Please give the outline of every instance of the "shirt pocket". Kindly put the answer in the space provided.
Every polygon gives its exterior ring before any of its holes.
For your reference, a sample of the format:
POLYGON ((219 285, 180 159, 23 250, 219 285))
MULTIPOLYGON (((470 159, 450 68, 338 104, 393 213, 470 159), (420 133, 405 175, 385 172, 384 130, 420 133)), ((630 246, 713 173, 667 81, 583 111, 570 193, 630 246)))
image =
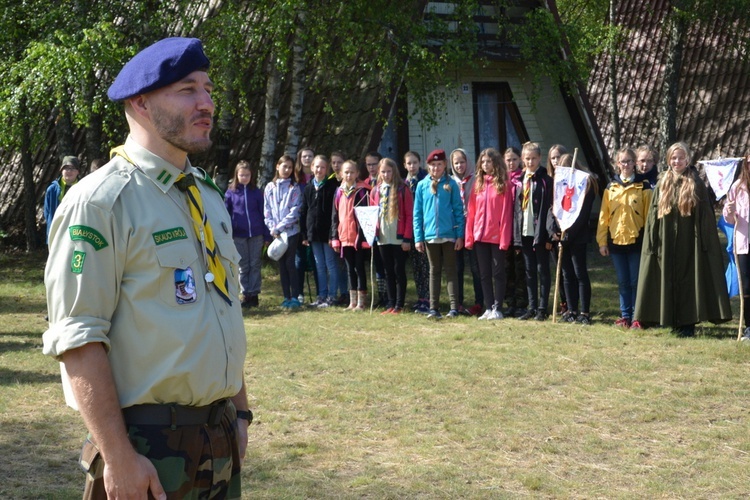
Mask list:
POLYGON ((228 290, 230 297, 235 298, 239 296, 239 265, 240 257, 233 239, 230 234, 225 234, 214 230, 216 246, 219 252, 220 260, 224 266, 227 277, 228 286, 228 290))
POLYGON ((156 254, 160 268, 159 287, 159 296, 163 303, 175 307, 184 307, 184 304, 179 304, 177 298, 177 291, 178 285, 175 270, 179 269, 184 270, 191 269, 196 295, 195 302, 202 300, 202 296, 205 292, 206 288, 203 268, 199 260, 199 256, 193 243, 186 240, 163 245, 156 248, 156 254))

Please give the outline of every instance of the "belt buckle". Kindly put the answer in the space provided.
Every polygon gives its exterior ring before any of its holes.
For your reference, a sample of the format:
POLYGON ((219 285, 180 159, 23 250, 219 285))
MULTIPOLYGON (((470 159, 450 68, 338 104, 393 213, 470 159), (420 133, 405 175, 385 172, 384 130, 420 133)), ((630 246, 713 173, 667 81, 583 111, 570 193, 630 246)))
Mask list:
POLYGON ((218 426, 221 422, 223 415, 227 405, 228 400, 224 399, 212 405, 211 407, 206 425, 211 427, 218 426))

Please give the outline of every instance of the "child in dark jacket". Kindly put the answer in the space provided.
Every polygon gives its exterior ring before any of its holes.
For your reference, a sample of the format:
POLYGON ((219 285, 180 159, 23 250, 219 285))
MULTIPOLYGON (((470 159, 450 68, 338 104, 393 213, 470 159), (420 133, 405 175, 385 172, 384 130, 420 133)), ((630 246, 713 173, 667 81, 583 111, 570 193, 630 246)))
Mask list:
POLYGON ((335 303, 336 290, 338 282, 338 264, 336 253, 330 245, 330 233, 332 218, 334 195, 339 183, 335 177, 328 177, 328 159, 323 155, 316 155, 313 160, 311 169, 313 176, 304 189, 300 215, 300 220, 302 239, 302 245, 311 247, 315 263, 315 269, 317 274, 318 294, 316 301, 310 304, 312 307, 327 308, 335 303))
POLYGON ((263 193, 256 185, 256 180, 248 162, 243 160, 236 164, 233 180, 225 194, 225 205, 230 215, 232 223, 232 231, 234 242, 240 255, 240 270, 241 306, 246 307, 256 307, 260 304, 258 297, 261 291, 261 260, 264 243, 271 240, 270 233, 264 222, 263 209, 263 193))
POLYGON ((547 218, 552 204, 553 190, 552 180, 544 168, 540 166, 541 158, 541 151, 538 143, 526 142, 522 149, 522 160, 525 168, 521 187, 516 194, 514 217, 514 246, 521 246, 525 265, 528 302, 528 310, 519 319, 526 320, 533 318, 539 321, 546 320, 549 299, 550 281, 549 253, 552 247, 547 227, 547 218))

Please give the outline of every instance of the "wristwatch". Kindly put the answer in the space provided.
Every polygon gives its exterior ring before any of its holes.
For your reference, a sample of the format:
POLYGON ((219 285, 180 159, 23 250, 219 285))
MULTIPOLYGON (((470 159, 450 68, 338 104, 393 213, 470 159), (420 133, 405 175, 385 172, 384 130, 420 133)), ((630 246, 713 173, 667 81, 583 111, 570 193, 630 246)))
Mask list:
POLYGON ((244 419, 248 421, 248 424, 252 423, 253 419, 253 414, 251 410, 237 410, 236 412, 238 420, 239 419, 244 419))

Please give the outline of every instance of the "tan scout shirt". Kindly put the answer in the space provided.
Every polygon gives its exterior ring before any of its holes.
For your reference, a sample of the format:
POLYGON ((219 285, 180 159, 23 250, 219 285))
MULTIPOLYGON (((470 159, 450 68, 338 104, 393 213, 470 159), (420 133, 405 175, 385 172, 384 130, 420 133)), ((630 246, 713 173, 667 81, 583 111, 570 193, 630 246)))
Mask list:
MULTIPOLYGON (((101 342, 107 347, 121 407, 137 404, 166 403, 200 406, 237 394, 241 390, 246 346, 246 339, 237 288, 238 255, 232 239, 230 219, 220 195, 204 182, 197 182, 227 275, 232 306, 228 305, 204 278, 207 270, 200 243, 194 232, 185 195, 173 184, 180 170, 141 147, 129 137, 125 144, 126 154, 137 166, 118 156, 96 172, 80 181, 65 198, 55 215, 50 234, 50 253, 45 272, 50 325, 43 337, 45 354, 59 358, 64 351, 92 342, 101 342), (190 273, 194 281, 183 282, 190 273)), ((187 171, 203 178, 201 171, 189 165, 187 171)), ((74 401, 66 396, 68 403, 75 407, 74 401)))

